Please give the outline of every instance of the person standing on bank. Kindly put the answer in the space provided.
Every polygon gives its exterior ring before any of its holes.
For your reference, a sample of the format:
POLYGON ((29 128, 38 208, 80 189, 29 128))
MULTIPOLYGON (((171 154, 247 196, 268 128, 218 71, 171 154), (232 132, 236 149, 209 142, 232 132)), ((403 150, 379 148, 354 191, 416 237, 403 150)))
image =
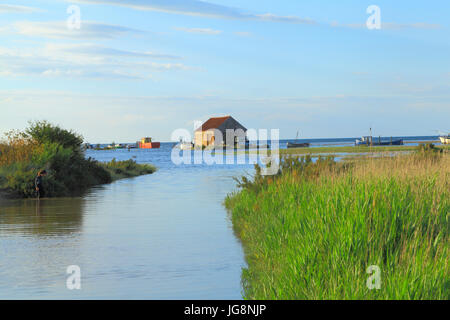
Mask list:
POLYGON ((39 199, 44 197, 45 195, 45 191, 43 185, 43 176, 44 178, 47 174, 48 173, 44 170, 43 170, 39 172, 35 180, 35 187, 38 200, 39 199))

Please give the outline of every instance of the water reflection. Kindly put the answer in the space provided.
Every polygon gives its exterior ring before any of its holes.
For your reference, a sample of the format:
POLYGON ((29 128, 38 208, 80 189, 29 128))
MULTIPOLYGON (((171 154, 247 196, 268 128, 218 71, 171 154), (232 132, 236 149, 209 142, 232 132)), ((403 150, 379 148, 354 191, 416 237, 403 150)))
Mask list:
POLYGON ((36 236, 52 236, 66 235, 72 233, 80 232, 83 221, 83 212, 85 205, 85 200, 81 198, 63 198, 61 199, 43 199, 39 201, 34 199, 26 200, 11 200, 0 203, 0 234, 24 234, 36 236))

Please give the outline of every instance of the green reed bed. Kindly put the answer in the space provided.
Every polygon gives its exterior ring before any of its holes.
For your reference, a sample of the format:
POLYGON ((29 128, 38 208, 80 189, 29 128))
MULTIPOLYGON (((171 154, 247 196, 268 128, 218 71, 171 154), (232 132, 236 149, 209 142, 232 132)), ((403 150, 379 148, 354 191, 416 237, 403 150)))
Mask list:
POLYGON ((137 176, 151 174, 156 171, 156 167, 150 164, 139 164, 135 161, 131 159, 123 161, 118 161, 114 158, 112 161, 104 163, 99 163, 99 165, 106 169, 110 173, 112 181, 119 180, 119 179, 135 177, 137 176))
POLYGON ((240 181, 241 191, 228 197, 224 203, 231 211, 234 228, 244 245, 248 267, 243 270, 242 279, 245 299, 449 299, 448 246, 448 217, 450 209, 449 156, 441 153, 427 156, 419 153, 413 155, 372 159, 355 163, 336 163, 331 159, 320 158, 315 164, 307 157, 299 159, 284 158, 281 174, 273 177, 262 177, 257 173, 253 180, 244 179, 240 181), (366 283, 370 275, 365 272, 370 265, 377 265, 381 271, 381 289, 369 290, 366 283))

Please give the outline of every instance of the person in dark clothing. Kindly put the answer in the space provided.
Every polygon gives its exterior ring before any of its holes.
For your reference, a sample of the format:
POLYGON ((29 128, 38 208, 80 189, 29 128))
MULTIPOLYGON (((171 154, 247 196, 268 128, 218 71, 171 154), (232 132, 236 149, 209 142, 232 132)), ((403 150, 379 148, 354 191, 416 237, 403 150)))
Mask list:
POLYGON ((43 177, 47 175, 47 171, 43 170, 39 172, 35 180, 35 187, 38 200, 39 198, 43 198, 45 195, 45 191, 43 185, 43 177))

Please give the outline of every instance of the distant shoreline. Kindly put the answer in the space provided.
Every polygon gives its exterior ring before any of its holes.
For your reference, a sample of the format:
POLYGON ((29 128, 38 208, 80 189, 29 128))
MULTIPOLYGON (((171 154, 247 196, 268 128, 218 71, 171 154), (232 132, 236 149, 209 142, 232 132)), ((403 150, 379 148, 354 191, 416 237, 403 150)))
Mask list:
MULTIPOLYGON (((297 138, 299 139, 293 138, 282 138, 278 140, 283 143, 290 141, 295 141, 297 140, 303 142, 328 142, 326 141, 335 142, 343 141, 353 143, 356 139, 360 139, 362 137, 339 137, 337 138, 297 138)), ((426 143, 439 142, 439 135, 433 135, 431 136, 392 136, 393 139, 402 139, 406 142, 412 141, 416 141, 416 143, 421 143, 419 142, 426 143)), ((174 144, 179 143, 172 141, 161 141, 161 144, 174 144)), ((89 143, 92 145, 108 145, 112 143, 89 143)), ((381 139, 386 139, 386 140, 391 138, 391 136, 381 136, 381 139)), ((121 144, 132 144, 135 142, 121 142, 121 144)), ((379 136, 374 135, 374 138, 378 138, 379 136)))

